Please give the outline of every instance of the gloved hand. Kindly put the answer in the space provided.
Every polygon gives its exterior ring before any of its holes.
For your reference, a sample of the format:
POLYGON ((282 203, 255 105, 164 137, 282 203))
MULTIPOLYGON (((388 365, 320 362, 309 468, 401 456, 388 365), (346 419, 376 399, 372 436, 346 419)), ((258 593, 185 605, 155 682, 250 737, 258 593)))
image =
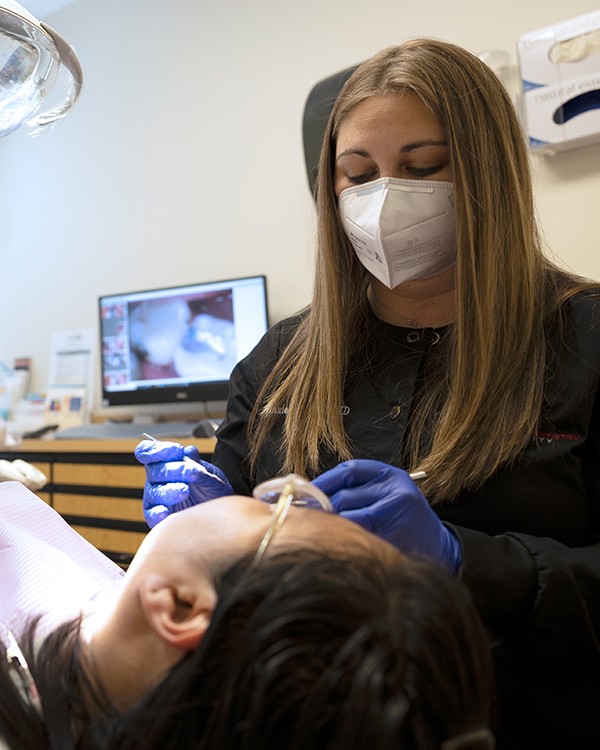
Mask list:
POLYGON ((314 479, 312 483, 328 495, 337 513, 389 542, 408 556, 434 559, 454 574, 458 571, 462 559, 460 545, 454 533, 441 522, 417 486, 405 471, 379 461, 358 459, 344 462, 314 479))
POLYGON ((143 496, 143 509, 146 522, 152 528, 170 514, 212 499, 233 494, 233 489, 222 471, 212 464, 202 460, 195 446, 184 447, 178 443, 163 441, 142 440, 135 448, 134 455, 139 462, 145 465, 147 480, 145 484, 143 496))

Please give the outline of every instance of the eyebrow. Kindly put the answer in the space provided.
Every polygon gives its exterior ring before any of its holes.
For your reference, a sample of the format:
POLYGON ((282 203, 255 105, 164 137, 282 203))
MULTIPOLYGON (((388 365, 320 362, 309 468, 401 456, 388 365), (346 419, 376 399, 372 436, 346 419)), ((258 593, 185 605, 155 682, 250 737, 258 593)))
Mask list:
MULTIPOLYGON (((406 144, 400 149, 400 153, 407 153, 419 148, 430 146, 442 146, 447 147, 447 141, 443 140, 426 139, 426 140, 419 141, 406 144)), ((362 149, 348 148, 336 157, 336 161, 348 155, 356 155, 364 157, 369 157, 370 155, 368 152, 362 149)))

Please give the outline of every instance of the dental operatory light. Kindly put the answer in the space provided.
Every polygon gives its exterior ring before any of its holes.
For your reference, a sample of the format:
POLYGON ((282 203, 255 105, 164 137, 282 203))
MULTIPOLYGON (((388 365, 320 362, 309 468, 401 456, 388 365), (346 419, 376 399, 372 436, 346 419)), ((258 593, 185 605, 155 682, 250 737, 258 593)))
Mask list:
POLYGON ((79 97, 83 79, 81 67, 74 50, 57 32, 38 20, 14 0, 0 0, 0 138, 23 126, 30 135, 36 135, 49 129, 67 115, 79 97))

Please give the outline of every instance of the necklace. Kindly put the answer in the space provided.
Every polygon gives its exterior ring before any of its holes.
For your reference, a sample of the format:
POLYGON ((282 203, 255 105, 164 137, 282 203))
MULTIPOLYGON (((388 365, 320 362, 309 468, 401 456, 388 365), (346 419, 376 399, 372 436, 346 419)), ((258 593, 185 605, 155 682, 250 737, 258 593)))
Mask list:
POLYGON ((420 326, 416 321, 407 318, 401 317, 400 320, 408 325, 408 327, 415 328, 420 328, 423 326, 420 326))

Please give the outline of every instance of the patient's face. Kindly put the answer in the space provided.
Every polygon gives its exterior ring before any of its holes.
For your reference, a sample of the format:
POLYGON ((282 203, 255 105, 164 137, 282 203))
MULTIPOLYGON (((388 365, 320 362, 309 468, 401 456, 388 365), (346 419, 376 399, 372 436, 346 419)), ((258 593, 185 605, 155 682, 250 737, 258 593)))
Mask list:
MULTIPOLYGON (((160 570, 165 562, 178 558, 203 566, 208 570, 219 570, 244 556, 257 550, 273 516, 274 506, 254 498, 239 496, 231 496, 210 501, 171 515, 153 529, 147 536, 130 568, 130 574, 140 566, 160 570)), ((348 555, 359 551, 365 554, 399 554, 389 545, 355 524, 336 515, 313 509, 292 506, 281 528, 270 542, 267 553, 300 547, 333 551, 348 555)))

